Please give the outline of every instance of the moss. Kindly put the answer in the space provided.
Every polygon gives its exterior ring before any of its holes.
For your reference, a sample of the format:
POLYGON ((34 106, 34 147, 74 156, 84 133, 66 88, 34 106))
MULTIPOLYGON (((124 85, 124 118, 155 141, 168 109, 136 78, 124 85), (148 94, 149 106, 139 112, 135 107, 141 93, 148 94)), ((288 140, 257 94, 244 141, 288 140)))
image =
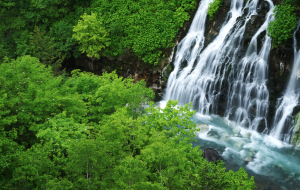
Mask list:
POLYGON ((220 7, 222 6, 223 2, 223 0, 214 0, 213 2, 209 3, 209 7, 207 13, 209 16, 209 20, 211 20, 212 21, 218 12, 220 7))
POLYGON ((291 139, 291 143, 295 146, 300 143, 300 112, 296 115, 295 120, 295 125, 293 130, 293 134, 291 139))

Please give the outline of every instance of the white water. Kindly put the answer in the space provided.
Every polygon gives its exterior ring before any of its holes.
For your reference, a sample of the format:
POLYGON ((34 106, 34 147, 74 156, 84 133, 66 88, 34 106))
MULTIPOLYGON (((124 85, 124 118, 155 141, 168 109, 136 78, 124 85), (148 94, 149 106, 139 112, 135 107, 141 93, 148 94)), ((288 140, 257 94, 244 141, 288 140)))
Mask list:
POLYGON ((267 128, 267 117, 269 93, 266 86, 267 76, 267 68, 268 70, 267 62, 271 46, 271 38, 265 34, 261 50, 258 52, 258 41, 259 35, 266 31, 269 23, 274 20, 273 13, 274 5, 272 1, 268 0, 269 6, 269 12, 266 14, 265 21, 252 38, 249 44, 245 57, 237 63, 233 63, 231 67, 232 68, 229 76, 230 81, 226 117, 236 122, 238 125, 257 131, 258 127, 260 123, 264 124, 263 129, 267 128))
MULTIPOLYGON (((297 29, 294 33, 294 56, 293 67, 291 75, 288 84, 287 88, 285 91, 284 96, 277 101, 277 105, 279 105, 276 111, 273 127, 270 133, 270 135, 277 139, 284 140, 285 142, 289 142, 291 133, 293 126, 292 126, 287 123, 288 117, 292 114, 294 107, 298 105, 299 104, 300 90, 300 82, 298 76, 299 71, 300 67, 300 50, 298 51, 297 52, 297 47, 296 32, 299 30, 300 22, 299 23, 297 29), (285 127, 287 127, 287 131, 284 131, 285 127)), ((289 123, 293 124, 293 122, 289 123)))
POLYGON ((170 99, 173 94, 172 91, 173 90, 175 85, 176 85, 176 78, 179 72, 180 72, 179 78, 182 79, 191 71, 193 64, 203 47, 204 43, 205 22, 206 20, 208 7, 210 2, 214 1, 212 0, 202 0, 200 4, 189 31, 184 39, 178 44, 177 49, 177 50, 174 62, 175 67, 173 72, 170 74, 167 86, 168 87, 166 88, 171 90, 167 90, 167 99, 170 99), (187 67, 184 68, 181 72, 179 70, 181 65, 183 61, 187 61, 188 63, 187 67))
MULTIPOLYGON (((200 14, 195 16, 193 23, 201 23, 198 28, 192 27, 187 35, 178 46, 178 47, 174 64, 175 68, 168 80, 166 94, 164 98, 165 100, 172 99, 177 99, 181 105, 192 102, 194 109, 203 114, 216 113, 217 107, 216 103, 218 100, 225 74, 230 64, 235 61, 236 54, 240 48, 241 43, 245 29, 246 24, 249 20, 251 16, 257 14, 256 10, 259 0, 247 1, 244 9, 249 10, 244 20, 242 19, 237 20, 238 18, 242 18, 243 8, 242 10, 243 1, 233 0, 227 18, 220 31, 218 36, 200 53, 203 46, 204 37, 203 36, 206 16, 200 14), (199 30, 200 37, 194 34, 197 28, 199 30), (182 66, 183 61, 184 62, 188 63, 183 69, 182 66), (194 47, 190 48, 193 43, 195 43, 194 47)), ((208 1, 202 1, 198 11, 206 14, 208 1)))
POLYGON ((254 176, 255 180, 268 185, 273 184, 280 189, 280 186, 295 190, 300 188, 300 167, 299 162, 300 152, 299 150, 295 150, 293 146, 267 135, 259 133, 255 131, 241 127, 237 123, 215 115, 207 116, 199 114, 195 114, 194 119, 197 123, 208 123, 209 129, 206 133, 204 128, 198 135, 198 141, 193 143, 194 146, 199 145, 201 149, 208 148, 212 148, 216 149, 225 161, 227 169, 231 169, 236 171, 242 166, 246 169, 249 175, 254 176))

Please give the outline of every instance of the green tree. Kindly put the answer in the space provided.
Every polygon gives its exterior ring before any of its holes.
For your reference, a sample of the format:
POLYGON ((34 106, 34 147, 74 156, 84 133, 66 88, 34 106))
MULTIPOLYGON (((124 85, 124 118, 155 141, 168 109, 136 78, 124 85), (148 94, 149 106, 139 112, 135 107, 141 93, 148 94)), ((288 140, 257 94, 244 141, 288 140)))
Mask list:
POLYGON ((53 77, 51 73, 51 66, 47 67, 39 62, 38 58, 32 57, 28 55, 9 62, 5 62, 0 65, 0 98, 1 96, 0 111, 0 135, 1 141, 0 146, 0 150, 2 150, 3 156, 1 156, 0 175, 5 177, 3 178, 11 178, 12 173, 16 164, 17 156, 22 149, 26 150, 40 141, 36 136, 39 130, 44 129, 44 123, 47 122, 55 115, 66 111, 68 116, 72 115, 76 116, 76 122, 80 123, 83 115, 87 113, 86 105, 76 94, 72 95, 66 93, 62 94, 59 89, 63 80, 63 76, 53 77))
POLYGON ((101 76, 96 76, 91 73, 81 72, 80 74, 78 70, 72 70, 72 77, 66 81, 62 90, 62 93, 66 93, 64 89, 68 89, 68 93, 72 94, 77 93, 81 95, 83 100, 88 103, 89 110, 88 114, 90 115, 89 120, 94 122, 97 124, 101 119, 103 115, 111 114, 119 108, 124 107, 128 105, 127 109, 131 111, 132 116, 136 116, 138 112, 137 113, 137 108, 141 107, 141 103, 145 103, 146 101, 153 100, 154 96, 153 91, 149 88, 145 88, 146 84, 145 81, 140 81, 133 85, 133 79, 128 78, 118 77, 115 71, 109 74, 105 73, 101 76), (73 79, 76 78, 76 81, 73 79))
POLYGON ((72 38, 73 26, 77 24, 78 20, 83 13, 87 10, 91 3, 91 0, 82 1, 76 0, 45 0, 41 1, 35 0, 1 0, 0 3, 0 26, 0 44, 3 44, 8 54, 7 56, 11 58, 16 58, 25 55, 28 50, 26 48, 29 43, 29 32, 33 31, 35 24, 42 30, 47 32, 47 36, 54 38, 53 43, 61 52, 63 57, 70 58, 71 56, 78 57, 80 54, 76 40, 72 38))
POLYGON ((53 39, 48 39, 51 37, 46 37, 45 34, 46 32, 41 31, 36 25, 34 31, 30 36, 30 46, 28 46, 28 50, 30 48, 32 51, 32 56, 37 57, 40 61, 42 63, 48 66, 50 65, 52 69, 52 73, 56 76, 59 74, 61 74, 65 73, 65 68, 63 71, 59 72, 57 71, 61 66, 62 61, 63 63, 64 57, 61 57, 61 53, 58 48, 57 50, 55 47, 53 43, 53 39))
POLYGON ((110 39, 108 36, 109 33, 106 31, 101 22, 96 19, 96 14, 93 13, 90 15, 85 14, 81 16, 83 20, 79 20, 77 25, 76 26, 75 25, 73 30, 75 34, 73 34, 73 38, 77 40, 79 42, 80 46, 79 50, 83 53, 86 52, 88 57, 94 57, 99 58, 99 52, 104 48, 109 46, 110 44, 110 39))

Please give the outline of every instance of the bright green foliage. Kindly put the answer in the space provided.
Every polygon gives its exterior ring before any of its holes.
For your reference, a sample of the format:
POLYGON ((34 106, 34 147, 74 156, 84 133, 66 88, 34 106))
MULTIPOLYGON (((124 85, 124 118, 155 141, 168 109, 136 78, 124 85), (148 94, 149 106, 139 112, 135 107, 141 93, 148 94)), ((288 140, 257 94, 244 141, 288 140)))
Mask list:
POLYGON ((188 13, 196 8, 197 0, 138 0, 140 1, 132 0, 116 0, 112 1, 108 0, 96 0, 91 4, 91 9, 96 12, 99 20, 101 20, 106 28, 110 28, 111 32, 111 43, 110 47, 104 50, 103 55, 110 56, 116 56, 124 54, 124 49, 132 49, 133 52, 146 63, 157 64, 162 56, 162 49, 173 46, 173 42, 179 30, 183 25, 184 21, 189 19, 188 13))
MULTIPOLYGON (((86 72, 79 73, 78 70, 73 70, 72 73, 73 78, 71 78, 65 82, 63 89, 68 89, 68 93, 72 94, 77 93, 81 95, 83 100, 87 102, 89 106, 89 110, 88 114, 90 115, 89 120, 97 123, 101 118, 105 114, 110 114, 119 108, 124 107, 128 102, 128 109, 134 117, 137 113, 136 110, 141 104, 154 98, 154 92, 149 88, 145 88, 146 83, 143 81, 139 81, 134 86, 133 79, 128 78, 118 77, 115 72, 111 73, 112 74, 105 73, 101 76, 96 76, 91 73, 84 73, 86 72), (75 82, 74 78, 78 79, 75 82)), ((62 90, 62 93, 65 93, 64 90, 62 90)))
POLYGON ((29 35, 33 30, 35 25, 39 27, 42 31, 46 31, 46 35, 54 39, 53 43, 60 51, 62 56, 69 59, 71 56, 78 57, 83 48, 88 51, 90 55, 118 56, 124 54, 126 49, 132 51, 141 59, 147 63, 156 64, 163 56, 163 48, 172 47, 176 36, 185 21, 189 19, 189 13, 196 8, 197 0, 191 0, 118 0, 114 1, 104 0, 87 1, 71 0, 47 0, 43 1, 37 0, 0 0, 0 7, 0 42, 8 53, 8 57, 13 58, 25 55, 31 50, 26 48, 30 43, 29 35), (90 34, 84 32, 85 36, 91 35, 89 38, 80 37, 82 42, 89 42, 90 44, 77 45, 77 41, 72 37, 73 33, 73 26, 77 26, 80 16, 86 13, 92 17, 91 12, 96 13, 97 21, 104 24, 96 26, 95 30, 101 28, 109 33, 111 45, 107 47, 108 41, 103 41, 106 48, 99 51, 100 47, 90 46, 101 42, 103 35, 95 37, 90 34))
POLYGON ((90 128, 84 124, 77 123, 72 117, 68 118, 66 115, 66 112, 64 112, 55 116, 47 122, 45 122, 43 126, 36 136, 41 139, 41 143, 33 145, 30 149, 20 155, 20 165, 14 175, 14 181, 23 186, 30 186, 43 188, 51 186, 57 178, 61 177, 61 173, 65 173, 65 166, 68 160, 66 157, 67 150, 72 146, 72 143, 77 143, 82 141, 82 139, 86 139, 90 128))
POLYGON ((300 8, 295 7, 295 2, 293 1, 285 1, 280 5, 276 5, 274 10, 274 14, 275 20, 269 23, 268 29, 268 34, 272 39, 272 48, 277 47, 281 44, 287 41, 287 39, 292 38, 294 29, 297 27, 297 17, 295 12, 294 14, 294 10, 298 10, 300 8))
POLYGON ((209 16, 209 20, 211 20, 212 21, 217 13, 218 13, 219 8, 222 6, 223 0, 213 0, 213 2, 209 3, 209 7, 207 13, 209 16))
POLYGON ((63 72, 58 72, 57 69, 61 67, 61 63, 63 62, 64 58, 60 56, 60 51, 54 47, 53 43, 53 39, 48 39, 51 37, 46 37, 44 36, 46 32, 42 32, 37 26, 35 26, 34 33, 31 33, 30 38, 30 46, 26 47, 31 50, 32 57, 33 56, 39 58, 40 62, 48 66, 50 65, 51 66, 53 75, 58 76, 56 75, 65 73, 65 70, 61 71, 63 72))
POLYGON ((18 164, 20 166, 15 169, 13 176, 13 180, 6 184, 5 189, 15 188, 20 189, 42 189, 46 187, 48 181, 54 180, 60 176, 63 171, 63 167, 66 163, 67 159, 64 154, 62 149, 55 149, 55 148, 52 142, 46 142, 41 144, 35 144, 29 149, 20 153, 18 159, 19 157, 18 164))
POLYGON ((81 116, 86 115, 87 111, 85 107, 85 103, 76 95, 62 94, 58 88, 62 80, 62 76, 55 78, 51 75, 51 67, 45 69, 45 65, 41 64, 38 59, 29 56, 25 56, 11 62, 5 62, 0 65, 0 94, 1 100, 0 109, 0 136, 1 140, 0 149, 4 153, 0 158, 0 167, 1 174, 5 169, 5 175, 4 179, 11 176, 15 166, 16 155, 18 155, 20 150, 29 148, 39 141, 36 136, 36 135, 39 130, 44 128, 44 123, 46 122, 55 115, 61 113, 64 109, 69 117, 72 113, 76 117, 76 121, 80 122, 81 116))
POLYGON ((24 56, 10 63, 6 61, 0 65, 0 170, 0 184, 3 189, 92 189, 151 189, 155 190, 204 188, 219 189, 255 189, 253 178, 249 179, 246 172, 242 169, 237 172, 225 172, 225 168, 223 163, 216 165, 203 159, 198 147, 192 147, 191 141, 195 140, 197 130, 195 124, 191 119, 195 112, 191 110, 191 104, 176 108, 177 101, 169 101, 164 109, 157 108, 152 104, 142 112, 138 110, 142 103, 153 98, 153 92, 145 86, 144 82, 133 84, 133 80, 120 78, 115 73, 103 75, 99 77, 89 73, 80 73, 76 70, 72 72, 73 76, 67 79, 63 76, 53 77, 51 73, 51 67, 47 68, 36 58, 28 56, 24 56))
POLYGON ((91 15, 87 15, 86 13, 82 16, 81 16, 83 20, 79 20, 77 25, 73 28, 74 33, 73 38, 79 41, 80 46, 79 50, 83 53, 86 52, 88 57, 94 57, 99 58, 99 52, 106 47, 110 46, 110 38, 108 37, 108 33, 102 25, 102 22, 96 20, 96 14, 92 13, 91 15))

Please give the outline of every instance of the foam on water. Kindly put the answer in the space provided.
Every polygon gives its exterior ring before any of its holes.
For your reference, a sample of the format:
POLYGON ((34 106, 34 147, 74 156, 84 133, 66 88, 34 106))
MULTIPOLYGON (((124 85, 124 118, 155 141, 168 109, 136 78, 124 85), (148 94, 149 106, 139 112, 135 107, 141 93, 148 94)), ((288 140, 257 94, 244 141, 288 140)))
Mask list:
POLYGON ((291 188, 298 189, 294 187, 300 187, 300 167, 299 163, 300 151, 296 149, 291 145, 281 141, 271 136, 265 134, 261 134, 255 131, 242 127, 231 121, 216 115, 206 116, 197 113, 193 119, 198 123, 206 124, 210 126, 210 130, 208 132, 196 134, 198 137, 197 142, 193 142, 194 146, 199 145, 201 149, 208 148, 213 148, 217 150, 225 162, 228 169, 238 170, 241 165, 252 175, 258 178, 262 176, 267 176, 272 183, 291 188))

